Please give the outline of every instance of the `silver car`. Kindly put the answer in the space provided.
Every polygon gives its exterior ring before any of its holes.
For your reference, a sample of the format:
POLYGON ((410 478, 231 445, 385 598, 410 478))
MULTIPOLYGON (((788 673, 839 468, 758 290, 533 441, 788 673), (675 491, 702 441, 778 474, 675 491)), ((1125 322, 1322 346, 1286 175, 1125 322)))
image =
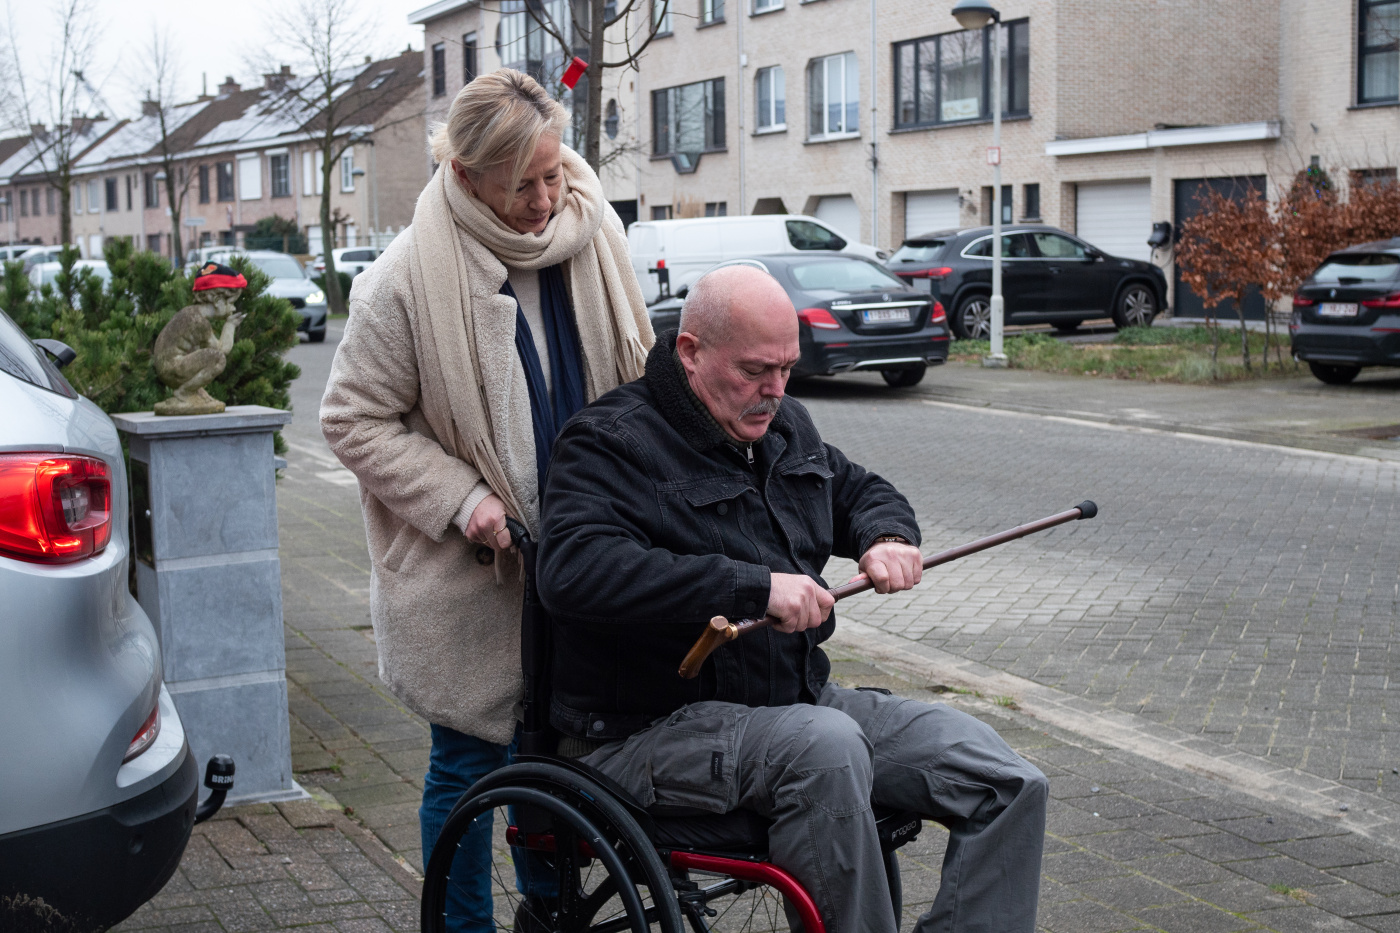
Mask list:
MULTIPOLYGON (((49 358, 0 311, 0 525, 0 793, 0 896, 41 898, 80 926, 102 928, 121 920, 160 890, 177 866, 196 817, 198 776, 179 716, 163 683, 161 650, 151 623, 128 589, 128 490, 120 440, 112 421, 92 403, 76 394, 49 358)), ((55 342, 42 341, 64 363, 73 352, 55 342)))

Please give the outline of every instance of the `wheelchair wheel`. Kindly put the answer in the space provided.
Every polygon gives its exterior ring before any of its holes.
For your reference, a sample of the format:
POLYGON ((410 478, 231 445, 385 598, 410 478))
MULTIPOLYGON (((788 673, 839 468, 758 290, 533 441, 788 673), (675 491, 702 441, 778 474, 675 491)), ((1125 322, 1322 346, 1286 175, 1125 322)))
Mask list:
POLYGON ((683 921, 669 874, 635 820, 605 790, 564 769, 543 763, 516 764, 483 778, 462 797, 447 820, 426 868, 422 902, 421 928, 424 933, 445 933, 451 928, 447 909, 453 859, 468 830, 488 820, 492 828, 490 880, 494 916, 485 920, 497 929, 537 933, 611 933, 615 931, 681 933, 683 921), (514 867, 522 859, 533 886, 545 888, 546 897, 521 895, 514 867))

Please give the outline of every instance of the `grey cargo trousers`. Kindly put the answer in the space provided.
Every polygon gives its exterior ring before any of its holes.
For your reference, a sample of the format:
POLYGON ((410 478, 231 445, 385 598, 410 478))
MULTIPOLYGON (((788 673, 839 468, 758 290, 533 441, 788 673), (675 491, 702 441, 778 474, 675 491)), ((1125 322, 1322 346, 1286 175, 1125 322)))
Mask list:
POLYGON ((932 907, 915 926, 918 933, 1034 933, 1048 788, 1044 774, 1016 754, 987 724, 947 706, 827 685, 816 704, 758 709, 714 700, 691 704, 626 740, 603 747, 583 759, 618 782, 648 808, 724 812, 743 807, 772 819, 769 841, 771 861, 796 877, 814 898, 831 933, 896 933, 871 804, 911 810, 950 828, 940 888, 932 907))

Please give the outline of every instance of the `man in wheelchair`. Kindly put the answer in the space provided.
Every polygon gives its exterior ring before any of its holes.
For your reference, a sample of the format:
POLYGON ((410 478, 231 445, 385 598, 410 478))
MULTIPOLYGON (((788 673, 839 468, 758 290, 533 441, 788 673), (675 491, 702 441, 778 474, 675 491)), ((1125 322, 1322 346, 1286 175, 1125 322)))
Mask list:
POLYGON ((783 391, 799 352, 799 322, 782 286, 756 267, 740 266, 713 271, 695 285, 685 305, 679 334, 662 335, 649 355, 644 378, 614 390, 574 417, 555 441, 543 510, 537 583, 555 625, 550 721, 564 736, 560 754, 576 756, 614 780, 653 813, 726 813, 743 808, 769 819, 768 856, 810 891, 829 930, 892 933, 896 928, 872 806, 911 810, 950 829, 940 888, 917 930, 1031 933, 1035 924, 1047 791, 1046 778, 982 722, 948 707, 832 685, 822 643, 834 630, 833 602, 820 575, 831 554, 853 558, 882 594, 908 589, 920 580, 919 530, 910 504, 891 484, 822 441, 806 409, 783 391), (705 623, 714 616, 753 618, 766 612, 779 623, 721 646, 693 681, 680 678, 676 668, 705 623))

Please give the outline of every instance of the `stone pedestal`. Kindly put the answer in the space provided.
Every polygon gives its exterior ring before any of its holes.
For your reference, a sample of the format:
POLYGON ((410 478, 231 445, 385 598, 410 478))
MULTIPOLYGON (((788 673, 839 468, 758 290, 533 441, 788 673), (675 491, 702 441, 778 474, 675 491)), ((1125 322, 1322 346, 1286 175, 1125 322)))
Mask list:
POLYGON ((273 432, 291 420, 290 412, 259 406, 230 406, 224 413, 161 418, 150 412, 116 414, 112 419, 130 441, 132 541, 138 600, 158 630, 163 655, 165 681, 178 710, 197 762, 219 753, 233 756, 237 770, 232 802, 281 800, 305 795, 292 779, 278 545, 273 432))

